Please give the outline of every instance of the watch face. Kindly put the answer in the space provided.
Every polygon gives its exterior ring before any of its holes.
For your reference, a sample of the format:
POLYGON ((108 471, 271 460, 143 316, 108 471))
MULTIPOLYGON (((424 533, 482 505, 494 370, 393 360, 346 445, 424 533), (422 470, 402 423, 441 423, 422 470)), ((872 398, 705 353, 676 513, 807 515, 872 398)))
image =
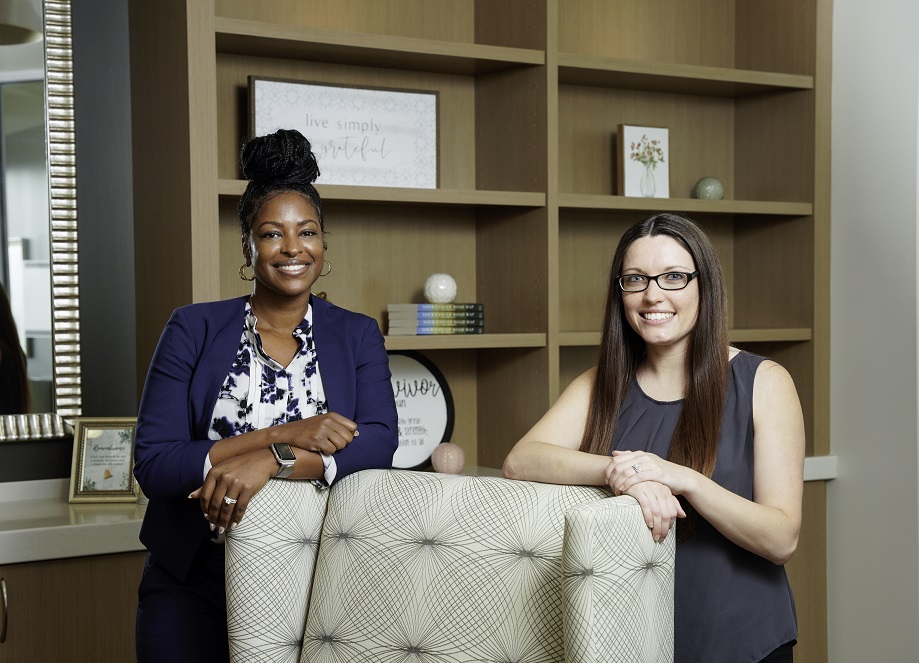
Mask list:
POLYGON ((283 443, 275 443, 273 447, 277 455, 281 460, 290 461, 296 460, 296 457, 289 444, 283 443))

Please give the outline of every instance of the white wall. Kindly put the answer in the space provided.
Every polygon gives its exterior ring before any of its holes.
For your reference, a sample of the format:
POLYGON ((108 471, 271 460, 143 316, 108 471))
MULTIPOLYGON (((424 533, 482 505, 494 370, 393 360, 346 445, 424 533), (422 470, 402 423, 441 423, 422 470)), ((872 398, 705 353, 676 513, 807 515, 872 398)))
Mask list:
POLYGON ((915 661, 919 651, 919 438, 917 431, 917 350, 917 295, 919 291, 917 225, 917 177, 919 173, 919 4, 914 0, 834 0, 832 211, 831 352, 831 450, 839 459, 838 478, 828 486, 828 554, 829 660, 835 663, 874 661, 915 661))

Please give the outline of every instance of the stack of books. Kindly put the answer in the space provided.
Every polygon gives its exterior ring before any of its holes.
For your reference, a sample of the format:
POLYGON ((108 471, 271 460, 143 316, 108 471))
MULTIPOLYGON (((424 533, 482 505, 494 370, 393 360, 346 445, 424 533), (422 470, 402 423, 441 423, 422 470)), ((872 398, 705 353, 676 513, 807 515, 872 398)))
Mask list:
POLYGON ((484 332, 484 308, 482 303, 452 303, 442 304, 421 303, 417 304, 389 304, 388 309, 388 335, 469 334, 479 334, 484 332))

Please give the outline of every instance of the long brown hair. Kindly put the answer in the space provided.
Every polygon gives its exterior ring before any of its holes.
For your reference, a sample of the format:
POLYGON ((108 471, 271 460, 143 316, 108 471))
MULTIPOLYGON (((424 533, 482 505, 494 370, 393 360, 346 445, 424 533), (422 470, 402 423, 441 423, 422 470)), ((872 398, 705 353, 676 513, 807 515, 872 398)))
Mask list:
POLYGON ((686 395, 667 458, 711 477, 715 465, 724 404, 728 366, 727 345, 727 296, 721 267, 713 246, 703 231, 690 220, 674 214, 658 214, 636 224, 626 231, 618 245, 610 268, 607 298, 597 373, 591 396, 586 427, 580 450, 596 454, 609 454, 619 409, 645 355, 645 344, 625 319, 621 290, 618 283, 626 252, 633 242, 642 237, 663 235, 674 239, 689 252, 699 273, 698 282, 700 297, 697 322, 689 338, 689 351, 686 358, 686 395))

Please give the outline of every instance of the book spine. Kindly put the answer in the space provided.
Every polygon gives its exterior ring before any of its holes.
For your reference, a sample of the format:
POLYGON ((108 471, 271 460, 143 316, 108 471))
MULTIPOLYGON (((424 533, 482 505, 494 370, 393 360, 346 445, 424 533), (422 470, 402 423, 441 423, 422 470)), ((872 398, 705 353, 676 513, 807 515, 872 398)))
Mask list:
POLYGON ((484 327, 484 319, 461 320, 451 319, 442 320, 438 319, 423 320, 419 319, 391 319, 389 322, 389 328, 399 328, 406 327, 410 328, 423 327, 484 327))
POLYGON ((389 335, 450 335, 473 334, 479 334, 484 333, 484 327, 480 326, 420 326, 416 327, 398 327, 389 329, 389 335))
POLYGON ((451 321, 475 321, 484 319, 484 312, 471 310, 460 310, 456 311, 388 311, 389 321, 423 321, 432 320, 450 322, 451 321))
POLYGON ((485 306, 481 303, 446 303, 442 304, 432 303, 418 303, 414 304, 391 304, 387 307, 389 312, 400 311, 426 311, 483 311, 485 306))

